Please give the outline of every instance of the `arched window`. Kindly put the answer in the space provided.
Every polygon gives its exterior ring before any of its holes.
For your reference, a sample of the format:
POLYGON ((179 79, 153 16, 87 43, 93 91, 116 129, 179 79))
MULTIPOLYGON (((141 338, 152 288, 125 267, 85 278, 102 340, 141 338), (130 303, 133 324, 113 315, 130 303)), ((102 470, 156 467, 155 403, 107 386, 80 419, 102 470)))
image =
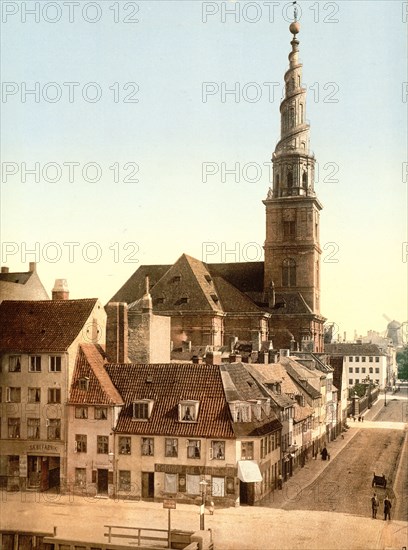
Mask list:
POLYGON ((296 261, 292 258, 287 258, 283 261, 282 268, 282 287, 292 287, 296 286, 296 261))
POLYGON ((302 178, 302 184, 304 189, 307 189, 308 185, 308 181, 307 172, 304 172, 302 178))
POLYGON ((288 188, 292 188, 293 184, 293 172, 291 171, 290 170, 287 174, 287 186, 288 188))
POLYGON ((303 125, 304 119, 304 109, 303 104, 300 104, 300 123, 302 123, 303 125))

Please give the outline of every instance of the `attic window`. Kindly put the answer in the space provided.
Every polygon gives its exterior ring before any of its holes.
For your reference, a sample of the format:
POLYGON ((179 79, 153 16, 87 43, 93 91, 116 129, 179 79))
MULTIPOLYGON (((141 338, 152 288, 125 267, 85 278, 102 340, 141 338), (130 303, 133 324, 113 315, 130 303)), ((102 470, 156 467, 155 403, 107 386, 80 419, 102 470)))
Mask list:
POLYGON ((148 420, 151 416, 153 405, 153 400, 141 400, 133 403, 133 416, 132 420, 148 420))
POLYGON ((187 297, 181 297, 176 303, 176 305, 187 304, 189 302, 189 298, 187 297))
POLYGON ((251 407, 249 403, 245 402, 234 402, 229 404, 232 417, 234 422, 251 422, 251 407))
POLYGON ((78 380, 78 388, 81 390, 88 391, 89 387, 89 378, 87 377, 83 377, 78 380))
POLYGON ((219 299, 217 295, 215 294, 211 294, 211 296, 212 300, 216 303, 218 303, 219 299))
POLYGON ((181 401, 178 406, 178 416, 180 422, 196 422, 198 417, 199 407, 199 401, 188 400, 190 401, 181 401))
POLYGON ((158 297, 157 299, 156 297, 155 303, 158 304, 163 304, 165 300, 164 301, 164 297, 158 297))
POLYGON ((210 275, 208 273, 207 275, 206 273, 205 278, 208 283, 211 283, 212 281, 212 279, 210 275))
POLYGON ((177 275, 173 277, 172 281, 173 283, 176 282, 180 282, 181 280, 181 275, 177 275))

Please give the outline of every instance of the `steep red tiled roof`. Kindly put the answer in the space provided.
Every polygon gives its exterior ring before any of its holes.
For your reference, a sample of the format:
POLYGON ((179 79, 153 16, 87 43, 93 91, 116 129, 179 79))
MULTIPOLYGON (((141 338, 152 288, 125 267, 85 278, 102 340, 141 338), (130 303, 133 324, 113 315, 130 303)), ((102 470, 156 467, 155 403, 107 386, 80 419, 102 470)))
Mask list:
POLYGON ((78 351, 71 387, 70 395, 68 403, 73 404, 102 405, 122 405, 123 401, 116 388, 115 388, 104 367, 106 361, 104 352, 101 346, 92 344, 81 344, 78 351), (78 382, 81 378, 89 378, 88 390, 79 389, 78 382))
POLYGON ((235 438, 229 410, 224 394, 219 367, 214 365, 176 364, 109 364, 105 366, 106 370, 125 403, 118 420, 116 431, 120 433, 155 435, 168 435, 190 437, 216 437, 228 439, 235 438), (178 422, 178 404, 183 400, 196 400, 200 402, 197 422, 193 423, 178 422), (133 409, 133 402, 142 399, 152 399, 154 403, 151 416, 148 421, 132 421, 133 409))
POLYGON ((32 301, 3 301, 0 305, 0 352, 11 351, 26 353, 43 352, 61 352, 67 350, 83 328, 98 299, 84 299, 82 300, 54 300, 32 301))

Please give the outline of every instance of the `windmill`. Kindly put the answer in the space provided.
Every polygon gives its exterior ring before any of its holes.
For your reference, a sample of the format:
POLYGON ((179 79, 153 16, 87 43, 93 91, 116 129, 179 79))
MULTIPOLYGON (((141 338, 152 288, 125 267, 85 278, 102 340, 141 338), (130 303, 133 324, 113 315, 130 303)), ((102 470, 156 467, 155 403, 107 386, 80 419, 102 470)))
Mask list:
POLYGON ((399 347, 403 345, 404 341, 406 341, 406 338, 403 338, 403 332, 402 327, 407 325, 407 323, 401 323, 395 320, 391 320, 386 314, 383 314, 383 317, 388 321, 387 328, 385 332, 385 336, 390 339, 395 347, 399 347))

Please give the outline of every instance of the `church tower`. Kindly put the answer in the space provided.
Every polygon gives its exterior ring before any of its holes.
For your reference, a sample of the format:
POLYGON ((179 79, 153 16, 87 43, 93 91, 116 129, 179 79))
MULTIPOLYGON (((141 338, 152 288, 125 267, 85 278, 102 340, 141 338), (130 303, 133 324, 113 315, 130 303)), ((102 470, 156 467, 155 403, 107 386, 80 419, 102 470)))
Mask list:
POLYGON ((280 105, 281 123, 281 136, 272 157, 273 169, 273 187, 269 190, 267 198, 263 201, 266 207, 266 238, 265 243, 264 288, 265 293, 273 283, 276 293, 300 293, 313 314, 320 317, 320 262, 321 250, 319 242, 319 215, 322 206, 316 196, 314 188, 315 156, 310 150, 309 139, 310 127, 306 117, 306 90, 302 85, 302 65, 299 61, 299 41, 296 37, 301 27, 296 20, 288 27, 293 35, 291 43, 292 49, 289 55, 289 68, 285 74, 285 95, 280 105))

